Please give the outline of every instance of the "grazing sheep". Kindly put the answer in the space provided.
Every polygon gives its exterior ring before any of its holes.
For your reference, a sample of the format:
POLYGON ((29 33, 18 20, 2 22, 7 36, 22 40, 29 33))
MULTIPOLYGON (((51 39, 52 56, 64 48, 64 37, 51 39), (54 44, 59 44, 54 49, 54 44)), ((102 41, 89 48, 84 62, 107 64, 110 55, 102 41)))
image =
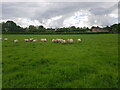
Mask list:
POLYGON ((52 39, 53 44, 54 43, 57 43, 59 41, 56 39, 52 39))
POLYGON ((57 42, 60 42, 64 39, 57 39, 57 42))
POLYGON ((74 42, 73 39, 67 39, 67 42, 71 44, 74 42))
POLYGON ((60 42, 64 39, 52 39, 52 42, 57 43, 62 43, 60 42))
POLYGON ((58 42, 57 39, 52 39, 52 42, 57 43, 58 42))
POLYGON ((3 39, 1 38, 0 38, 1 41, 3 39))
POLYGON ((27 39, 24 39, 25 42, 29 42, 31 40, 27 39))
POLYGON ((14 43, 18 43, 19 41, 18 40, 14 40, 14 43))
POLYGON ((35 39, 31 42, 36 42, 38 40, 35 39))
POLYGON ((52 39, 52 42, 56 42, 56 40, 54 39, 52 39))
POLYGON ((59 41, 58 37, 56 40, 55 38, 55 42, 58 43, 59 41))
POLYGON ((81 41, 81 39, 77 39, 77 42, 80 43, 81 41))
POLYGON ((39 41, 43 42, 47 42, 47 41, 46 37, 45 39, 42 39, 39 41))
POLYGON ((9 38, 4 38, 4 41, 7 41, 8 39, 9 38))
POLYGON ((29 41, 32 42, 33 40, 33 38, 30 38, 29 41))
POLYGON ((64 44, 66 43, 66 40, 61 40, 61 43, 64 44))

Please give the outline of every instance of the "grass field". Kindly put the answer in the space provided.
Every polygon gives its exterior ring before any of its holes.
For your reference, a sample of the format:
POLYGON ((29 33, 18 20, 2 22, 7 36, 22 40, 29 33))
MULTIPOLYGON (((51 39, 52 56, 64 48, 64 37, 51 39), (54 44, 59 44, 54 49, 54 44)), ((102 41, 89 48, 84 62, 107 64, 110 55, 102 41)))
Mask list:
POLYGON ((4 35, 2 36, 3 38, 8 37, 9 41, 2 41, 2 64, 3 74, 2 82, 3 88, 117 88, 118 86, 118 34, 99 34, 89 35, 83 34, 85 35, 4 35), (68 44, 52 43, 50 40, 54 38, 62 38, 64 39, 73 38, 75 41, 78 37, 82 39, 82 43, 77 43, 77 41, 76 40, 74 44, 68 44), (25 43, 23 39, 28 38, 32 38, 32 37, 36 39, 44 38, 48 38, 48 42, 29 42, 25 43), (18 39, 19 43, 16 44, 12 42, 14 39, 18 39))
MULTIPOLYGON (((0 40, 0 90, 2 87, 2 44, 0 40)), ((0 35, 0 38, 2 38, 2 35, 0 35)))

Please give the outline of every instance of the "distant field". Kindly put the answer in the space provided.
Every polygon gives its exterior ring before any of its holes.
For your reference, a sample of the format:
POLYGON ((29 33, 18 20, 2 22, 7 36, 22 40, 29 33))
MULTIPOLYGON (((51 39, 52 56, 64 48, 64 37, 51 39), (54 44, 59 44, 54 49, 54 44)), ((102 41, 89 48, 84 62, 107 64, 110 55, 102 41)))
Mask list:
POLYGON ((6 41, 2 41, 2 51, 3 77, 2 82, 3 88, 117 88, 118 82, 118 34, 96 34, 92 35, 93 34, 89 35, 3 35, 3 38, 7 37, 10 40, 6 41), (52 43, 50 40, 54 38, 61 38, 65 39, 72 38, 75 40, 74 44, 68 44, 52 43), (48 38, 48 42, 29 42, 27 43, 22 40, 26 38, 36 38, 34 39, 48 38), (82 38, 82 43, 77 43, 76 39, 78 38, 82 38), (20 42, 16 44, 12 41, 17 38, 20 42))

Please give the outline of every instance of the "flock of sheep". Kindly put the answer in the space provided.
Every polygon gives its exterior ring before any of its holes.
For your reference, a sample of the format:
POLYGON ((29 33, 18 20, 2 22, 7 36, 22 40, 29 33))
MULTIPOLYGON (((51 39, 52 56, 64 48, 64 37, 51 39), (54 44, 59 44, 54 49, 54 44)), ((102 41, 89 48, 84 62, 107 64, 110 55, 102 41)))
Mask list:
MULTIPOLYGON (((66 39, 68 40, 63 39, 55 38, 57 39, 52 39, 52 42, 55 43, 60 43, 64 44, 69 43, 70 44, 74 43, 74 40, 72 39, 66 39)), ((36 41, 46 42, 49 40, 45 38, 43 39, 38 40, 33 38, 28 38, 30 39, 24 39, 25 42, 38 42, 36 41)), ((17 39, 12 41, 15 43, 18 43, 20 41, 17 39)), ((7 38, 3 38, 5 39, 0 38, 0 40, 8 41, 7 40, 9 39, 7 38)), ((80 43, 81 43, 81 39, 77 39, 77 42, 80 43)))

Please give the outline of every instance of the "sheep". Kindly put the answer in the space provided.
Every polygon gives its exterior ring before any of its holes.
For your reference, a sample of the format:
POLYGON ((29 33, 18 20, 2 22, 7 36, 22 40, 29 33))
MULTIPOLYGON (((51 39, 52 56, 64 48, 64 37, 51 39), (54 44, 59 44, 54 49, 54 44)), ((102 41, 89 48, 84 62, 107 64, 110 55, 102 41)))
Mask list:
POLYGON ((38 40, 35 39, 31 42, 36 42, 38 40))
POLYGON ((39 41, 43 42, 47 42, 47 41, 46 37, 45 39, 42 39, 39 41))
POLYGON ((4 38, 4 41, 7 41, 8 39, 9 38, 4 38))
POLYGON ((0 38, 1 41, 3 39, 1 38, 0 38))
POLYGON ((72 39, 67 39, 67 42, 71 44, 75 41, 72 39))
POLYGON ((14 40, 14 43, 18 43, 19 42, 16 38, 16 40, 14 40))
POLYGON ((33 38, 30 38, 29 41, 32 42, 33 40, 33 38))
POLYGON ((31 40, 27 39, 24 39, 25 42, 29 42, 31 40))
POLYGON ((55 42, 58 43, 59 41, 58 37, 56 40, 55 38, 55 42))
POLYGON ((81 39, 77 39, 77 42, 80 43, 81 41, 81 39))
POLYGON ((57 42, 60 42, 64 39, 57 39, 57 42))
POLYGON ((66 43, 66 40, 61 40, 61 43, 64 44, 66 43))
POLYGON ((62 42, 60 41, 64 39, 62 39, 52 39, 52 42, 57 43, 62 42))
POLYGON ((52 39, 52 42, 56 43, 57 41, 57 39, 52 39))
POLYGON ((56 39, 52 39, 52 42, 56 42, 56 39))

